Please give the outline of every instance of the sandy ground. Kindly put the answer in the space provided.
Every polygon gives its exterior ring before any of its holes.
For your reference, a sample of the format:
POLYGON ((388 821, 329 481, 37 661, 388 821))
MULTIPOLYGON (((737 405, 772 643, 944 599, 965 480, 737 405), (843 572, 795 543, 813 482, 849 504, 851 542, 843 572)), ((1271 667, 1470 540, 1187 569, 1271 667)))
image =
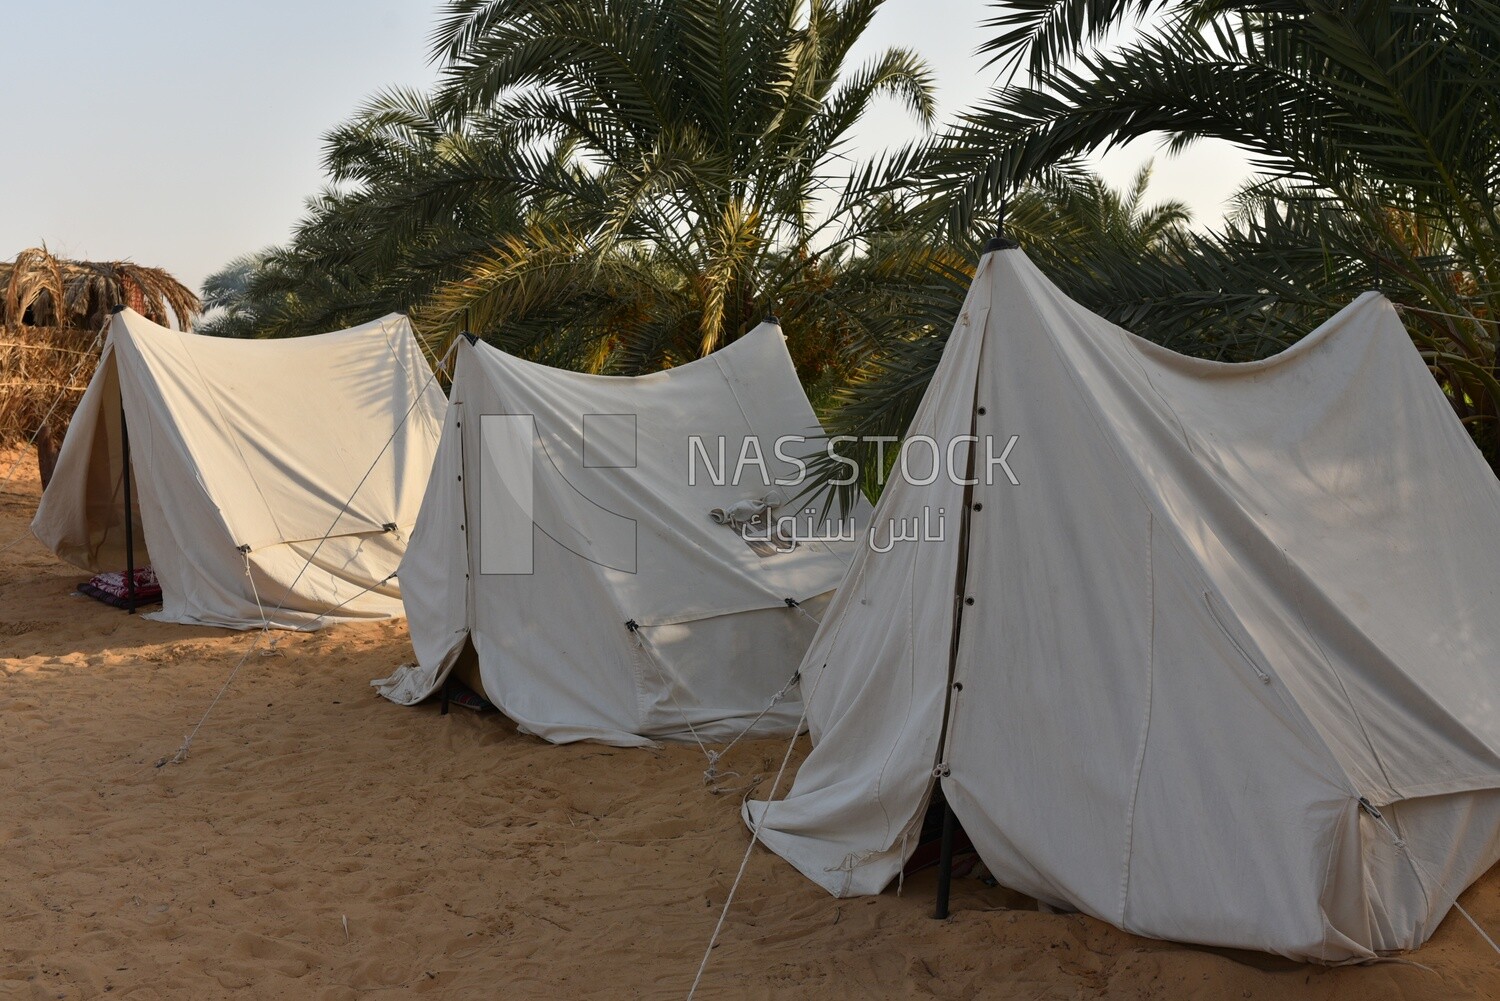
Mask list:
MULTIPOLYGON (((202 713, 251 636, 149 622, 71 594, 80 576, 27 539, 0 554, 0 998, 341 998, 419 995, 448 998, 684 998, 747 843, 733 797, 706 792, 697 749, 621 750, 586 744, 555 747, 521 735, 498 714, 401 708, 375 697, 367 682, 410 656, 403 623, 344 626, 283 639, 278 657, 252 656, 180 765, 157 766, 202 713)), ((1500 998, 1500 961, 1456 913, 1410 962, 1335 969, 1135 938, 1088 917, 1040 913, 1028 899, 968 877, 956 882, 953 918, 932 920, 932 871, 908 879, 903 894, 837 901, 757 847, 699 998, 1500 998)), ((39 486, 26 462, 0 498, 0 546, 25 532, 39 486)), ((1461 898, 1481 924, 1500 930, 1500 868, 1461 898)), ((781 744, 738 747, 728 767, 773 773, 781 744)))

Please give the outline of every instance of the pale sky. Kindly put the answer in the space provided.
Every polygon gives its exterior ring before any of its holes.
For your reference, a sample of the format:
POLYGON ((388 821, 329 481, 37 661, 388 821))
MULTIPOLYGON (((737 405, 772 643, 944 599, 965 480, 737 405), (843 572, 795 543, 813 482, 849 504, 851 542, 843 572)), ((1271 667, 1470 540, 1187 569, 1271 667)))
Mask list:
MULTIPOLYGON (((182 0, 75 0, 66 4, 3 0, 5 78, 11 114, 0 159, 0 260, 43 241, 61 257, 128 260, 166 268, 191 287, 235 256, 286 240, 308 197, 320 188, 321 137, 377 91, 390 86, 425 86, 436 76, 425 55, 437 3, 393 0, 264 0, 242 5, 182 0)), ((989 91, 994 79, 972 52, 984 37, 977 28, 989 9, 980 0, 888 0, 859 51, 866 55, 891 44, 917 49, 936 70, 943 116, 971 105, 989 91)), ((1213 223, 1248 170, 1241 154, 1225 146, 1201 146, 1171 159, 1145 140, 1107 157, 1101 168, 1114 183, 1123 183, 1143 160, 1156 157, 1153 196, 1187 201, 1199 225, 1213 223)), ((893 104, 879 108, 859 131, 869 147, 905 141, 914 131, 903 110, 893 104)))

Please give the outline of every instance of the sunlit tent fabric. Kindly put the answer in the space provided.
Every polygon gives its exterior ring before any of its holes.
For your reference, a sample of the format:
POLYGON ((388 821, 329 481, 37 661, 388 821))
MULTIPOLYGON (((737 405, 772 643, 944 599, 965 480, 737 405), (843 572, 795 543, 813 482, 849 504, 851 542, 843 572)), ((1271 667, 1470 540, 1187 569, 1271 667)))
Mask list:
POLYGON ((125 567, 122 411, 133 473, 136 563, 153 565, 163 590, 163 607, 154 619, 238 628, 259 627, 265 614, 276 627, 307 627, 345 619, 397 616, 403 612, 395 572, 416 516, 439 437, 447 403, 405 317, 396 314, 344 331, 300 338, 253 340, 217 338, 166 329, 127 309, 114 315, 104 355, 67 432, 56 469, 31 527, 38 539, 60 557, 91 572, 125 567))
MULTIPOLYGON (((1016 441, 1003 470, 973 486, 968 531, 859 554, 802 666, 813 748, 784 801, 747 803, 745 817, 771 848, 836 896, 877 893, 895 877, 911 850, 936 781, 997 880, 1055 906, 1074 908, 1141 935, 1338 962, 1421 945, 1462 890, 1500 857, 1500 487, 1451 410, 1386 299, 1369 292, 1294 346, 1262 362, 1226 364, 1183 357, 1134 336, 1072 303, 1017 249, 998 247, 985 256, 911 432, 945 442, 969 433, 1016 441)), ((966 491, 946 474, 927 487, 894 479, 871 517, 872 546, 928 506, 960 511, 966 491)))
POLYGON ((474 657, 463 675, 526 731, 555 742, 589 739, 628 747, 662 739, 722 739, 745 730, 764 711, 754 733, 789 733, 801 715, 795 691, 771 705, 797 668, 832 589, 844 574, 856 544, 851 538, 868 508, 851 511, 800 502, 797 462, 824 449, 819 424, 799 383, 779 326, 768 321, 714 354, 663 372, 639 377, 606 377, 565 372, 519 359, 482 343, 459 345, 449 415, 418 523, 399 573, 417 662, 374 684, 392 701, 413 705, 436 690, 468 649, 474 657), (747 508, 769 495, 772 519, 802 517, 780 534, 822 537, 791 545, 746 542, 745 526, 715 521, 714 509, 747 508))

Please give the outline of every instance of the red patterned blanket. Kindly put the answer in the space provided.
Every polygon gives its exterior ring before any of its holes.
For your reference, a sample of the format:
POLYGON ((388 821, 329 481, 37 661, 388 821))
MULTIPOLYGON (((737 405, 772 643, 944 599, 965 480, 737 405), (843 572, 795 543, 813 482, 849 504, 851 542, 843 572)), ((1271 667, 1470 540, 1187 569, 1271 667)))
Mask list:
MULTIPOLYGON (((116 607, 129 607, 130 601, 125 571, 102 573, 77 586, 80 593, 116 607)), ((160 602, 162 593, 161 588, 153 569, 149 566, 135 569, 135 606, 160 602)))

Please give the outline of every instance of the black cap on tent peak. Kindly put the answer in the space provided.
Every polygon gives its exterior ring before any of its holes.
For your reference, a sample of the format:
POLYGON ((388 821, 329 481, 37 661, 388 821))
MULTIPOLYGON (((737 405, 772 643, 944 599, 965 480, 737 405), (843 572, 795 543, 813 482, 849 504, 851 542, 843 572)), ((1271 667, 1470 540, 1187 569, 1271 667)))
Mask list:
POLYGON ((116 304, 110 309, 111 315, 123 312, 127 308, 125 304, 116 304))
POLYGON ((1020 244, 1006 234, 1005 228, 1009 197, 1001 199, 999 209, 995 235, 983 246, 982 255, 1002 250, 1019 249, 1020 244))

